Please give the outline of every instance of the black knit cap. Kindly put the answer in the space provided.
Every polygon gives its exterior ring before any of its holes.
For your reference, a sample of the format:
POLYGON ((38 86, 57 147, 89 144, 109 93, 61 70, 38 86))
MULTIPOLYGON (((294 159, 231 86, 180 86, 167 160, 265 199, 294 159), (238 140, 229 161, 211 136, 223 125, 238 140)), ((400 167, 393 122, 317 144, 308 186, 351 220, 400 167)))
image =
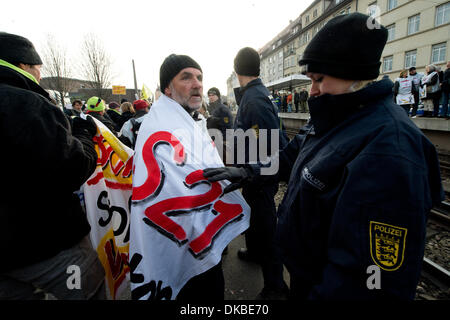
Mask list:
POLYGON ((160 89, 163 94, 164 91, 169 85, 172 79, 182 70, 190 67, 195 68, 202 71, 200 65, 190 57, 186 55, 180 55, 172 54, 166 57, 160 68, 160 89))
POLYGON ((211 94, 215 95, 220 98, 221 97, 219 89, 215 87, 213 87, 209 89, 207 93, 208 95, 211 94))
POLYGON ((360 13, 350 13, 352 14, 338 16, 330 20, 315 36, 308 45, 299 61, 300 66, 306 65, 302 73, 311 72, 321 73, 343 79, 356 80, 370 80, 378 77, 381 63, 380 58, 387 40, 388 33, 385 27, 375 22, 374 18, 360 13))
POLYGON ((234 60, 234 69, 237 74, 244 76, 256 76, 256 77, 260 75, 260 57, 258 53, 255 49, 248 47, 240 49, 236 56, 234 60))
POLYGON ((34 47, 31 41, 21 36, 11 34, 4 32, 0 32, 0 59, 4 60, 12 64, 20 63, 32 65, 41 65, 43 64, 40 57, 34 47))

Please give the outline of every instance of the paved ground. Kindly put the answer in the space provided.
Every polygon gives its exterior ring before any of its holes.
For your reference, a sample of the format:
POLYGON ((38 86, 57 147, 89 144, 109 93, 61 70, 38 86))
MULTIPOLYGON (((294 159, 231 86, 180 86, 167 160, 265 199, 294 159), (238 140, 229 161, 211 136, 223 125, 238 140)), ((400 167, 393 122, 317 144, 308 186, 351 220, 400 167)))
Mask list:
MULTIPOLYGON (((263 287, 263 279, 260 266, 254 263, 244 262, 237 257, 237 253, 240 248, 245 246, 245 239, 243 235, 241 235, 233 240, 228 247, 228 254, 223 256, 223 265, 225 281, 225 300, 253 300, 263 287)), ((284 269, 284 279, 289 286, 289 273, 284 269)))
MULTIPOLYGON (((261 269, 258 264, 242 261, 237 257, 237 253, 240 248, 245 246, 245 237, 241 234, 231 242, 228 247, 228 253, 223 256, 223 266, 225 282, 225 300, 253 300, 262 289, 263 287, 263 279, 261 269)), ((127 289, 117 300, 131 300, 131 292, 127 289)), ((289 286, 289 275, 285 269, 284 274, 284 279, 289 286)), ((45 299, 50 300, 56 299, 51 295, 47 295, 45 299)))

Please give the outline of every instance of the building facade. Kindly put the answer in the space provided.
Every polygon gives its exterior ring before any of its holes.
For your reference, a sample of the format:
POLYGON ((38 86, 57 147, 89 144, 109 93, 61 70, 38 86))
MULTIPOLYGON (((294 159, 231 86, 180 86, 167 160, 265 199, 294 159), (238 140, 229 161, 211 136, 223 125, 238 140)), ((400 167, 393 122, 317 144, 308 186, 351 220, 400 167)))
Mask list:
MULTIPOLYGON (((293 21, 289 21, 288 26, 259 50, 261 61, 261 76, 263 83, 271 89, 270 84, 300 73, 298 62, 306 47, 313 37, 329 20, 338 15, 359 12, 373 16, 377 22, 385 26, 389 33, 387 43, 381 57, 380 78, 387 74, 393 81, 397 78, 402 70, 415 66, 418 72, 425 72, 425 67, 431 63, 444 70, 446 66, 446 62, 450 60, 449 52, 450 40, 450 1, 446 0, 421 1, 415 0, 316 0, 293 21)), ((309 90, 309 85, 306 81, 293 87, 286 79, 284 89, 288 90, 299 89, 304 86, 309 90)))

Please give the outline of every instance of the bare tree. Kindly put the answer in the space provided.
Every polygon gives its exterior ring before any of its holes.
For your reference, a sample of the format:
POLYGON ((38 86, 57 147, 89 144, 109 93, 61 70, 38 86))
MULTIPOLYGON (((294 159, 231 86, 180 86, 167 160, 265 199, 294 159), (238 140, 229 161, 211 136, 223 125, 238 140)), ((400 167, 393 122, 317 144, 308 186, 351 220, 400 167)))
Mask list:
POLYGON ((88 34, 84 36, 84 40, 82 46, 82 52, 83 56, 82 58, 81 67, 84 77, 93 84, 94 92, 98 96, 102 96, 106 88, 110 86, 112 82, 112 72, 111 68, 112 64, 110 57, 105 50, 100 40, 94 34, 88 34))
POLYGON ((43 75, 48 77, 48 88, 59 92, 56 98, 56 102, 61 104, 64 108, 64 97, 73 89, 72 70, 67 57, 67 49, 58 43, 53 35, 47 34, 46 44, 44 48, 43 63, 43 75))

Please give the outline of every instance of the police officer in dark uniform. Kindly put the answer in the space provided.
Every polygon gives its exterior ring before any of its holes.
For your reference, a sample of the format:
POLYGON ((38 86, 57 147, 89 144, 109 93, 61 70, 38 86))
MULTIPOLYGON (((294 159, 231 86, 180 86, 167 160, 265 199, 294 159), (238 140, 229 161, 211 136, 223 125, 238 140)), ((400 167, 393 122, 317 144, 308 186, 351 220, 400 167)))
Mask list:
POLYGON ((427 215, 431 208, 443 199, 438 157, 434 146, 412 122, 401 107, 392 102, 392 83, 389 79, 375 80, 379 74, 380 58, 387 39, 387 28, 376 23, 372 17, 358 12, 333 18, 319 31, 306 48, 299 63, 312 81, 309 103, 311 120, 279 155, 280 169, 277 175, 272 177, 258 175, 261 165, 233 168, 206 169, 204 175, 211 181, 227 179, 233 182, 233 188, 249 181, 269 182, 275 179, 289 179, 288 189, 278 212, 277 241, 281 245, 283 261, 289 271, 291 280, 290 291, 293 299, 353 300, 398 299, 412 300, 420 277, 425 241, 427 215))
MULTIPOLYGON (((278 253, 274 245, 274 236, 276 224, 276 212, 274 197, 278 189, 278 185, 259 186, 251 184, 243 188, 242 193, 245 199, 251 208, 250 226, 245 235, 247 249, 241 249, 237 255, 244 260, 255 260, 261 263, 265 286, 257 298, 266 299, 281 299, 287 296, 288 288, 283 279, 283 266, 278 253)), ((239 106, 234 125, 234 129, 241 129, 245 131, 252 129, 258 141, 260 131, 264 129, 271 130, 279 130, 279 120, 276 107, 271 99, 271 95, 259 77, 260 71, 260 56, 254 49, 247 47, 240 50, 234 60, 234 68, 240 84, 240 89, 235 92, 236 102, 239 106)), ((271 135, 267 134, 268 138, 266 155, 270 156, 272 142, 282 149, 287 142, 280 130, 279 135, 279 141, 271 141, 271 135)), ((252 157, 259 162, 266 159, 259 159, 259 155, 250 155, 246 146, 245 162, 248 163, 252 157)), ((238 144, 236 140, 234 146, 236 149, 238 144)))

